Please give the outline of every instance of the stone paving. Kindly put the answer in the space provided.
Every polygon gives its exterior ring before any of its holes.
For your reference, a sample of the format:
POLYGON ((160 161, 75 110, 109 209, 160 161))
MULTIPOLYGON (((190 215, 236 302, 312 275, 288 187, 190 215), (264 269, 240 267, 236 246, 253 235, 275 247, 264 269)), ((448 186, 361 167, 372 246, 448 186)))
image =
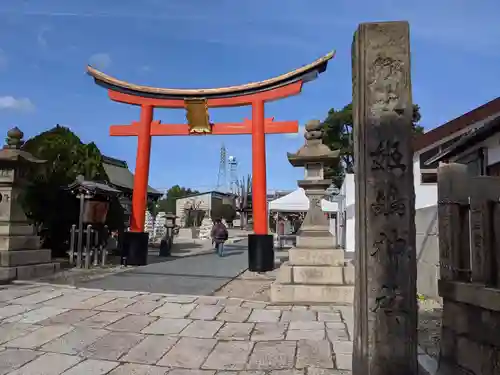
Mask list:
POLYGON ((0 288, 0 375, 196 375, 331 375, 350 374, 352 346, 351 336, 353 321, 352 306, 279 306, 268 303, 227 297, 176 295, 77 288, 57 285, 15 284, 0 288))

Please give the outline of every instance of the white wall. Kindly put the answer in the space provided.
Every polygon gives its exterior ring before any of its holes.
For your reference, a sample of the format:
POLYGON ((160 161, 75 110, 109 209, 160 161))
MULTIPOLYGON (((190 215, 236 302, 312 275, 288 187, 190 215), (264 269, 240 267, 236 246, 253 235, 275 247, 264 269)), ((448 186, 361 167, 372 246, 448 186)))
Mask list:
POLYGON ((421 183, 420 161, 419 157, 420 153, 415 153, 413 160, 414 188, 415 190, 415 209, 418 209, 426 207, 433 206, 437 204, 437 183, 421 183))
POLYGON ((486 147, 486 157, 487 165, 490 165, 495 164, 500 162, 500 134, 497 134, 492 137, 488 139, 484 142, 484 147, 486 147))
POLYGON ((185 204, 188 202, 198 205, 200 210, 209 211, 211 208, 211 203, 212 193, 199 194, 201 195, 192 196, 184 198, 180 198, 176 200, 176 215, 181 219, 180 221, 183 225, 184 210, 185 204))
MULTIPOLYGON (((355 251, 355 195, 354 174, 348 174, 345 179, 341 191, 345 196, 345 214, 346 218, 345 231, 345 250, 349 252, 355 251)), ((415 203, 415 208, 418 209, 426 207, 435 206, 437 203, 437 184, 422 184, 420 176, 420 164, 418 154, 416 154, 413 161, 414 173, 415 203)))

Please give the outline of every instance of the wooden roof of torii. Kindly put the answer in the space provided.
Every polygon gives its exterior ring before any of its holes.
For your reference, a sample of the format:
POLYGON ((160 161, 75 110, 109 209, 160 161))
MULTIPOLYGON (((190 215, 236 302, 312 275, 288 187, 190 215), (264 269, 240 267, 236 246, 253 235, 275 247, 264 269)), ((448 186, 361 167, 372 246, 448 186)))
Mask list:
POLYGON ((91 66, 87 66, 87 73, 92 76, 97 84, 111 90, 131 95, 160 99, 171 99, 186 100, 198 98, 213 99, 242 96, 270 90, 300 81, 306 82, 313 79, 326 70, 328 62, 335 56, 335 51, 333 51, 309 64, 279 76, 261 81, 241 85, 217 88, 197 89, 180 89, 162 88, 138 85, 117 79, 106 74, 96 69, 91 66))

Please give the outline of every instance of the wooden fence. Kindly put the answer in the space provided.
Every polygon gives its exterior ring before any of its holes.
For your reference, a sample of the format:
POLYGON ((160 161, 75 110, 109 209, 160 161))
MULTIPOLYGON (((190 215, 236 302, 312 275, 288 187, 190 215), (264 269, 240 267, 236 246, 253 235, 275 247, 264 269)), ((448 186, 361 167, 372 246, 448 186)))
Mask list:
POLYGON ((500 374, 500 183, 500 177, 480 176, 469 176, 465 164, 448 164, 438 167, 438 206, 440 269, 439 293, 443 300, 443 313, 440 358, 445 367, 452 364, 456 369, 453 373, 462 374, 487 375, 500 374))
POLYGON ((477 283, 492 287, 500 287, 499 271, 500 267, 500 177, 480 176, 468 177, 466 166, 461 164, 448 164, 440 167, 438 171, 438 205, 439 227, 440 271, 441 280, 477 283))

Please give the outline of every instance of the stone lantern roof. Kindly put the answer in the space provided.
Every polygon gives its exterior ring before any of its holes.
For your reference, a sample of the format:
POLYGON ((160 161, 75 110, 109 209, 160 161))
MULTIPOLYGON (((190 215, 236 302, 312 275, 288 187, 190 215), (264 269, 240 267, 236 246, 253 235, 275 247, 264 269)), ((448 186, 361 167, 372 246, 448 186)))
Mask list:
POLYGON ((287 153, 288 161, 295 167, 302 167, 309 163, 322 163, 325 165, 333 165, 337 163, 340 156, 340 150, 331 151, 329 147, 323 144, 323 137, 324 133, 321 122, 318 120, 311 120, 306 124, 304 133, 305 143, 296 153, 287 153))
POLYGON ((14 127, 7 132, 7 136, 5 140, 5 144, 1 150, 0 148, 0 161, 5 161, 16 162, 22 160, 32 163, 42 164, 46 162, 45 160, 38 159, 31 154, 25 151, 21 150, 21 148, 24 144, 24 139, 23 141, 24 134, 18 127, 14 127))

